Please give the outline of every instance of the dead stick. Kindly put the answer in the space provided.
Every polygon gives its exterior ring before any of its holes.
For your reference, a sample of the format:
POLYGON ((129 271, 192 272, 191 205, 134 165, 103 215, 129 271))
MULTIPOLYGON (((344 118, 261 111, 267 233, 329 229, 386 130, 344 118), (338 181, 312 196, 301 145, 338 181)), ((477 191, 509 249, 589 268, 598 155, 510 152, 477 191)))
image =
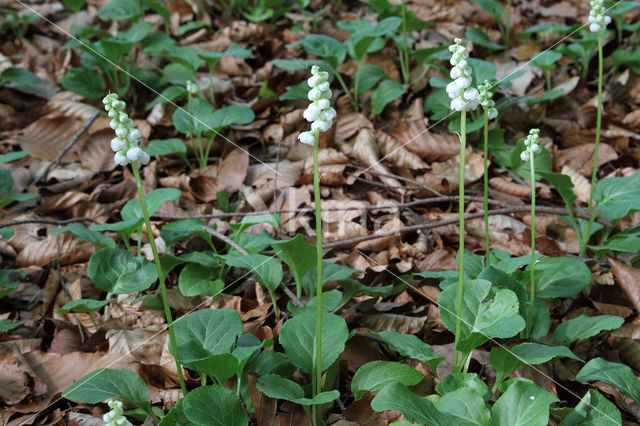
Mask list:
POLYGON ((33 219, 28 219, 8 222, 4 223, 0 223, 0 228, 4 228, 24 224, 32 224, 30 223, 56 225, 58 226, 78 222, 83 222, 87 221, 92 222, 95 220, 93 218, 85 217, 81 217, 77 218, 74 218, 63 220, 33 219))
MULTIPOLYGON (((328 249, 354 245, 360 242, 414 231, 426 229, 431 229, 458 223, 459 218, 456 218, 402 227, 387 231, 374 233, 369 235, 325 244, 324 247, 328 249)), ((507 214, 530 211, 531 206, 513 206, 508 208, 490 210, 487 214, 494 215, 507 214)), ((560 215, 568 214, 567 210, 563 208, 547 207, 536 207, 536 212, 560 215)), ((483 212, 465 214, 465 220, 480 218, 484 216, 483 212)), ((576 213, 576 217, 584 217, 587 213, 576 213)), ((607 219, 598 218, 605 221, 607 219)))
POLYGON ((80 138, 82 134, 86 132, 93 122, 99 115, 99 111, 97 109, 81 129, 73 135, 70 141, 54 159, 45 169, 43 173, 38 176, 31 184, 36 185, 47 176, 50 171, 59 164, 62 158, 75 144, 80 138))

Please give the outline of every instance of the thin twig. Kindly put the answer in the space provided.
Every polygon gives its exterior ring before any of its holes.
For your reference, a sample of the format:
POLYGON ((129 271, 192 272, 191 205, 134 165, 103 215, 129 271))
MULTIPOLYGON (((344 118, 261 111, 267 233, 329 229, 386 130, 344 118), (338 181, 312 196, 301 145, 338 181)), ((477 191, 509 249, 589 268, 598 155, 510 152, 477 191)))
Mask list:
POLYGON ((249 254, 247 251, 230 238, 220 232, 209 227, 203 227, 202 230, 207 233, 228 244, 232 247, 238 251, 244 256, 248 256, 249 254))
POLYGON ((36 219, 28 219, 9 222, 4 223, 0 223, 0 228, 4 228, 24 224, 29 224, 33 223, 38 224, 47 224, 60 226, 61 225, 78 222, 84 222, 86 221, 93 222, 95 218, 85 217, 80 217, 78 218, 74 218, 63 220, 36 219))
POLYGON ((295 294, 285 285, 283 285, 280 287, 291 300, 294 305, 299 307, 303 307, 305 304, 297 298, 295 294))
POLYGON ((34 180, 32 184, 36 185, 47 176, 50 171, 59 164, 61 160, 66 154, 75 144, 80 138, 88 129, 99 114, 99 112, 97 109, 81 129, 73 135, 70 141, 38 177, 34 180))
POLYGON ((431 192, 437 196, 443 196, 443 194, 428 186, 416 180, 408 178, 394 174, 384 173, 372 170, 367 169, 361 166, 353 165, 347 165, 349 167, 357 169, 364 170, 368 173, 379 176, 392 178, 398 180, 407 182, 412 183, 423 189, 427 190, 431 192))
MULTIPOLYGON (((453 218, 444 220, 402 227, 387 231, 380 232, 364 236, 328 243, 324 247, 328 249, 354 245, 360 242, 419 230, 436 228, 459 223, 459 218, 453 218)), ((512 206, 508 208, 489 210, 488 215, 493 215, 508 214, 522 212, 528 212, 532 207, 528 205, 524 206, 512 206)), ((558 215, 564 215, 568 214, 568 210, 564 208, 546 207, 536 207, 536 212, 558 215)), ((463 215, 466 220, 484 217, 484 212, 478 212, 463 215)), ((585 218, 588 214, 575 212, 577 217, 585 218)), ((605 219, 599 217, 599 221, 609 222, 605 219)))

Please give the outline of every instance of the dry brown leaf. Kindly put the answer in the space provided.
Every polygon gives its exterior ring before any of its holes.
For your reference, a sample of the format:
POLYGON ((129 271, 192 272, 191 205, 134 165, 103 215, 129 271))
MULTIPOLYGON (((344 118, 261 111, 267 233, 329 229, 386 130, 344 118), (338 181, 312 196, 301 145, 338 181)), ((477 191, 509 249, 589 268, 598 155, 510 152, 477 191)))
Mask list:
POLYGON ((637 129, 640 128, 640 109, 636 109, 625 116, 622 121, 624 124, 633 129, 637 129))
POLYGON ((406 334, 416 334, 421 330, 426 320, 426 317, 410 317, 405 315, 383 313, 377 314, 369 315, 361 319, 361 324, 375 331, 391 330, 406 334))
MULTIPOLYGON (((417 180, 421 183, 439 192, 450 192, 458 188, 459 182, 459 174, 460 158, 457 156, 444 162, 436 163, 431 163, 432 171, 420 176, 417 180)), ((482 153, 474 152, 469 148, 466 153, 465 176, 465 183, 471 183, 482 177, 484 169, 482 153)))
POLYGON ((640 311, 640 270, 627 265, 619 261, 609 258, 609 262, 612 270, 619 285, 637 310, 640 311))
POLYGON ((531 188, 511 181, 503 177, 494 177, 489 180, 490 186, 504 193, 515 196, 522 197, 526 197, 530 195, 531 188))
POLYGON ((384 161, 390 162, 397 167, 413 169, 424 169, 428 167, 419 156, 410 151, 401 143, 394 138, 380 131, 375 133, 380 145, 380 150, 383 155, 384 161))
POLYGON ((426 121, 423 117, 399 122, 396 126, 389 130, 388 135, 394 138, 408 150, 414 153, 424 160, 429 161, 445 160, 458 154, 460 145, 458 137, 452 134, 434 134, 428 131, 426 125, 426 121))
POLYGON ((251 398, 255 412, 255 420, 258 426, 271 426, 274 422, 277 409, 277 400, 268 397, 258 390, 256 386, 257 382, 257 377, 253 374, 247 374, 247 382, 250 390, 251 398))
POLYGON ((369 234, 368 230, 360 224, 355 222, 345 222, 340 221, 327 224, 323 229, 323 238, 328 242, 340 241, 365 236, 369 234))
POLYGON ((587 204, 590 196, 591 185, 588 179, 571 168, 566 165, 562 167, 561 172, 563 174, 569 176, 574 187, 572 189, 578 200, 587 204))
POLYGON ((373 127, 371 121, 367 119, 364 115, 357 113, 350 113, 348 114, 340 115, 336 122, 336 128, 335 137, 340 140, 347 140, 353 136, 362 129, 366 128, 373 131, 373 127))
MULTIPOLYGON (((560 151, 556 160, 559 165, 567 166, 576 171, 584 176, 591 176, 593 169, 593 157, 595 144, 588 143, 576 146, 560 151)), ((614 149, 609 144, 601 143, 599 148, 598 161, 598 166, 617 159, 618 155, 614 149)))
MULTIPOLYGON (((370 240, 361 242, 356 245, 356 249, 378 251, 388 248, 392 245, 400 238, 401 234, 397 234, 389 236, 377 238, 370 240)), ((390 231, 403 227, 404 223, 397 217, 393 217, 383 225, 379 232, 383 232, 390 231)))
POLYGON ((611 304, 594 301, 591 302, 597 310, 604 315, 613 315, 622 317, 626 318, 632 314, 633 310, 625 306, 621 305, 611 304))
POLYGON ((81 203, 85 203, 89 201, 89 195, 85 193, 77 191, 70 191, 44 199, 43 203, 35 211, 40 214, 50 214, 54 212, 66 211, 70 209, 75 205, 81 203))
MULTIPOLYGON (((44 266, 56 260, 57 256, 57 236, 48 236, 47 238, 29 243, 19 253, 15 261, 21 266, 29 266, 31 265, 44 266)), ((66 233, 59 235, 60 245, 61 264, 65 265, 78 262, 88 261, 91 256, 96 249, 92 243, 75 239, 72 235, 66 233)))
POLYGON ((220 165, 217 178, 220 183, 220 188, 232 193, 236 192, 240 187, 246 178, 249 162, 249 155, 247 151, 238 149, 235 149, 225 157, 220 165))
POLYGON ((329 199, 329 200, 322 200, 322 221, 325 223, 344 222, 348 222, 362 215, 364 211, 363 208, 367 205, 363 201, 346 199, 342 200, 329 199), (335 208, 350 208, 353 207, 353 210, 341 210, 327 211, 324 209, 335 208))
MULTIPOLYGON (((376 172, 384 174, 390 174, 386 167, 379 162, 379 150, 373 132, 368 129, 362 129, 358 134, 354 143, 353 150, 353 154, 355 158, 376 172)), ((384 183, 388 185, 398 192, 402 192, 400 182, 393 178, 384 176, 379 176, 379 179, 384 183)))
POLYGON ((0 352, 0 398, 6 405, 15 405, 21 401, 31 392, 29 386, 29 377, 21 366, 19 361, 10 353, 0 352))

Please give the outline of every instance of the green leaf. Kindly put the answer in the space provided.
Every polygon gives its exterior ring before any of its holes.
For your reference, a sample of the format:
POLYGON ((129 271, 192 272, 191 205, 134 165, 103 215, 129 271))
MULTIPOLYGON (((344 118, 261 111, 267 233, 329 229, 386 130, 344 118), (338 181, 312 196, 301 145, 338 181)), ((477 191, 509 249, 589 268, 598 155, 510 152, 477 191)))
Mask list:
POLYGON ((435 389, 441 396, 461 389, 467 389, 472 391, 478 395, 484 398, 489 392, 488 386, 474 373, 453 373, 446 376, 441 382, 437 384, 435 389))
POLYGON ((558 325, 555 330, 553 336, 553 343, 556 344, 562 342, 567 345, 577 340, 592 337, 604 330, 614 330, 619 328, 624 322, 624 318, 618 316, 606 315, 591 317, 580 315, 579 317, 565 321, 558 325))
POLYGON ((185 397, 182 405, 184 414, 192 424, 207 426, 248 426, 248 419, 242 407, 242 403, 233 391, 222 386, 202 386, 193 390, 185 397))
POLYGON ((555 51, 546 50, 533 56, 531 60, 531 65, 535 66, 543 70, 543 71, 548 70, 555 68, 555 63, 562 58, 562 54, 555 51))
POLYGON ((26 86, 38 84, 42 80, 33 73, 29 71, 19 67, 9 67, 4 70, 0 75, 0 86, 1 86, 9 82, 14 82, 20 85, 26 86))
POLYGON ((313 55, 321 57, 327 61, 332 68, 336 69, 345 60, 347 49, 344 44, 333 38, 325 35, 315 34, 310 34, 303 39, 295 43, 287 45, 289 48, 301 45, 306 52, 313 55))
MULTIPOLYGON (((358 94, 359 92, 361 94, 373 88, 386 74, 383 69, 379 66, 371 64, 366 64, 359 68, 358 94)), ((355 84, 355 78, 352 82, 352 88, 355 84)))
MULTIPOLYGON (((524 138, 523 138, 518 141, 515 147, 511 149, 511 170, 524 179, 530 179, 530 163, 522 161, 520 154, 525 149, 524 138)), ((544 171, 552 171, 553 166, 551 157, 547 149, 541 146, 541 151, 535 155, 534 162, 534 167, 537 172, 539 170, 544 171)), ((535 173, 536 180, 540 179, 540 175, 535 173)))
POLYGON ((493 42, 486 33, 479 28, 468 26, 465 34, 465 38, 477 45, 488 48, 493 51, 505 49, 503 45, 493 42))
POLYGON ((288 265, 294 277, 295 282, 298 286, 302 285, 302 280, 306 273, 315 268, 316 264, 316 248, 307 242, 301 234, 297 234, 293 239, 276 241, 270 244, 274 250, 278 258, 288 265))
POLYGON ((607 239, 605 243, 601 246, 589 246, 592 250, 597 251, 601 250, 634 253, 640 252, 640 227, 634 227, 636 228, 631 228, 617 234, 607 239))
POLYGON ((442 413, 448 417, 448 422, 457 426, 468 425, 474 425, 485 426, 489 424, 490 414, 482 396, 470 389, 461 388, 445 394, 436 404, 436 408, 442 413))
MULTIPOLYGON (((322 285, 332 281, 337 281, 349 278, 358 271, 343 265, 341 265, 334 263, 323 261, 322 272, 323 275, 322 280, 322 285)), ((303 286, 308 292, 309 294, 313 294, 315 290, 317 278, 317 268, 314 267, 312 270, 306 273, 302 280, 303 286)))
POLYGON ((70 312, 86 313, 90 314, 99 310, 110 303, 112 299, 103 300, 83 299, 78 299, 67 303, 56 312, 59 314, 66 314, 70 312))
MULTIPOLYGON (((591 281, 591 273, 588 267, 580 259, 565 257, 544 257, 537 262, 535 267, 536 295, 542 298, 567 297, 573 297, 580 293, 591 281)), ((524 274, 528 280, 528 272, 524 274)))
POLYGON ((241 318, 237 311, 229 309, 218 309, 216 310, 204 310, 192 312, 178 319, 174 324, 177 345, 180 359, 187 366, 193 361, 204 359, 216 354, 229 353, 236 339, 244 330, 241 318))
POLYGON ((595 211, 602 217, 614 221, 624 217, 630 213, 640 210, 640 172, 637 172, 630 176, 624 177, 605 178, 598 181, 594 193, 594 199, 596 203, 595 211))
POLYGON ((252 55, 252 51, 243 47, 237 43, 232 42, 226 50, 221 52, 201 52, 200 57, 209 63, 215 63, 219 59, 223 57, 227 57, 234 56, 240 58, 248 58, 252 55))
POLYGON ((640 383, 631 369, 627 365, 607 361, 602 358, 595 358, 587 363, 576 376, 576 380, 582 382, 599 380, 608 384, 618 387, 623 394, 633 399, 636 403, 640 403, 640 383))
POLYGON ((200 295, 213 296, 221 292, 224 287, 224 281, 217 279, 214 280, 212 276, 212 270, 209 268, 200 264, 193 263, 185 266, 180 273, 178 282, 181 293, 185 296, 192 297, 200 295))
MULTIPOLYGON (((279 59, 272 60, 274 66, 275 66, 286 71, 308 70, 314 65, 320 66, 321 70, 329 72, 330 68, 326 62, 319 60, 312 59, 308 60, 279 59)), ((332 77, 331 72, 330 74, 330 80, 332 77)), ((306 80, 304 82, 306 85, 306 80)))
POLYGON ((425 377, 409 365, 397 362, 381 361, 372 361, 361 366, 354 375, 351 382, 351 389, 355 399, 358 400, 368 392, 372 391, 376 391, 389 384, 394 383, 400 383, 404 385, 411 386, 420 382, 425 377))
POLYGON ((394 286, 391 284, 385 286, 371 287, 361 283, 357 280, 350 278, 338 281, 338 285, 344 290, 344 300, 347 301, 360 292, 370 296, 379 297, 384 297, 389 295, 393 292, 394 286))
POLYGON ((84 402, 90 404, 96 404, 104 401, 108 399, 119 398, 125 399, 143 408, 150 408, 147 386, 143 379, 136 373, 129 370, 124 370, 103 368, 92 372, 86 375, 71 385, 62 393, 62 397, 71 400, 84 402))
MULTIPOLYGON (((167 34, 161 32, 157 32, 152 34, 145 38, 141 44, 142 51, 146 53, 152 54, 156 54, 160 53, 175 44, 175 40, 167 34)), ((147 106, 146 109, 151 109, 152 107, 147 106)))
POLYGON ((233 355, 226 353, 221 354, 216 354, 204 359, 193 361, 190 362, 189 367, 195 370, 200 374, 204 374, 214 378, 217 384, 222 385, 237 372, 238 365, 238 361, 233 355))
POLYGON ((390 410, 398 410, 410 421, 423 424, 432 425, 448 425, 449 423, 447 416, 439 411, 433 403, 428 399, 416 395, 410 391, 403 385, 399 383, 393 383, 381 389, 371 402, 371 408, 376 411, 380 412, 390 410))
POLYGON ((0 156, 0 165, 3 164, 10 162, 26 157, 28 154, 28 152, 23 150, 24 151, 16 151, 1 155, 0 156))
MULTIPOLYGON (((350 54, 357 60, 361 62, 367 52, 373 50, 371 48, 378 38, 395 33, 402 21, 400 17, 389 17, 382 20, 375 25, 364 27, 358 30, 349 37, 348 41, 350 54)), ((378 50, 384 45, 384 41, 378 43, 379 47, 374 50, 378 50)))
POLYGON ((167 246, 171 246, 175 242, 191 238, 195 235, 197 235, 201 237, 211 245, 211 235, 202 230, 206 225, 199 220, 193 219, 184 220, 175 222, 166 225, 162 227, 160 235, 166 242, 167 246))
POLYGON ((187 94, 185 87, 178 85, 173 85, 166 88, 153 100, 146 106, 145 110, 151 110, 154 106, 158 104, 162 104, 175 101, 177 99, 181 98, 187 94))
POLYGON ((254 254, 246 256, 241 256, 231 255, 225 256, 226 261, 229 266, 241 267, 250 271, 255 276, 258 281, 268 289, 270 293, 274 292, 281 284, 283 277, 283 271, 282 266, 277 260, 272 257, 258 254, 254 254))
POLYGON ((563 421, 559 423, 559 426, 595 426, 622 425, 622 420, 621 415, 616 406, 598 392, 596 390, 590 389, 572 411, 565 417, 563 421))
POLYGON ((11 191, 13 187, 14 182, 11 174, 8 170, 4 168, 0 168, 0 194, 3 194, 11 191))
MULTIPOLYGON (((279 342, 285 349, 287 355, 292 364, 309 374, 313 367, 313 350, 315 339, 315 333, 317 321, 316 313, 307 311, 285 322, 280 330, 279 342)), ((337 315, 325 313, 322 318, 322 345, 321 364, 323 370, 327 369, 338 357, 344 350, 345 343, 349 336, 349 332, 345 321, 337 315)))
POLYGON ((450 110, 450 106, 451 100, 445 90, 446 89, 442 89, 436 91, 429 96, 426 100, 424 106, 424 112, 431 112, 430 118, 435 121, 440 120, 444 118, 449 114, 450 110))
POLYGON ((566 357, 582 361, 565 346, 551 346, 535 343, 523 343, 510 349, 500 346, 492 347, 489 358, 491 365, 497 374, 496 382, 499 383, 505 380, 511 373, 525 365, 534 365, 543 363, 559 357, 566 357))
POLYGON ((381 82, 376 90, 373 94, 371 99, 373 112, 375 115, 379 115, 384 109, 386 105, 406 93, 406 91, 401 84, 393 80, 386 80, 381 82))
POLYGON ((445 358, 437 355, 431 346, 425 343, 414 335, 404 334, 390 330, 370 333, 381 339, 390 346, 389 348, 403 355, 428 363, 435 373, 437 367, 445 358))
POLYGON ((240 234, 250 227, 257 224, 267 223, 271 225, 275 228, 280 227, 280 216, 272 214, 266 214, 262 215, 252 215, 244 217, 239 224, 232 224, 230 225, 233 230, 235 235, 239 235, 240 234))
POLYGON ((88 99, 95 99, 103 97, 106 90, 106 84, 101 74, 91 69, 85 68, 72 68, 63 76, 60 82, 64 88, 80 95, 88 99))
MULTIPOLYGON (((323 292, 322 305, 323 312, 331 312, 335 310, 339 307, 343 297, 342 293, 338 290, 332 290, 327 292, 323 292)), ((304 306, 300 307, 296 306, 290 301, 287 307, 291 314, 298 315, 307 310, 316 312, 317 306, 317 297, 313 296, 304 306)))
POLYGON ((482 84, 486 81, 491 81, 495 80, 497 69, 495 63, 475 58, 468 58, 467 61, 472 69, 472 74, 473 84, 477 85, 482 84))
POLYGON ((325 404, 339 398, 340 394, 339 391, 335 390, 320 393, 313 398, 305 398, 303 388, 297 383, 291 380, 286 379, 276 374, 268 374, 260 377, 256 388, 267 396, 271 398, 281 399, 293 402, 304 406, 325 404))
POLYGON ((0 333, 12 330, 24 324, 25 321, 21 321, 13 322, 11 320, 7 319, 4 319, 0 320, 0 333))
POLYGON ((255 116, 251 108, 244 106, 231 105, 231 106, 224 107, 216 110, 211 115, 204 118, 205 125, 210 129, 214 129, 218 130, 233 124, 246 124, 250 123, 254 120, 255 116))
POLYGON ((496 402, 493 406, 491 412, 491 426, 547 426, 549 419, 549 404, 559 401, 555 396, 529 381, 515 381, 496 402))
POLYGON ((481 5, 484 10, 495 18, 498 23, 502 25, 503 15, 503 6, 495 0, 472 0, 472 2, 481 5))
POLYGON ((107 247, 114 248, 116 244, 112 238, 104 236, 99 232, 86 228, 82 223, 73 223, 73 224, 53 229, 50 233, 50 235, 58 235, 62 233, 71 233, 75 237, 79 239, 91 242, 101 247, 107 247))
POLYGON ((13 228, 0 228, 0 237, 7 239, 10 239, 15 233, 15 229, 13 228))
POLYGON ((186 107, 177 108, 172 115, 172 119, 176 130, 186 135, 199 135, 211 129, 205 121, 213 115, 213 106, 203 99, 199 98, 193 98, 190 107, 184 106, 186 107))
POLYGON ((142 14, 142 9, 140 6, 140 2, 136 0, 113 0, 98 9, 98 17, 104 21, 115 21, 136 20, 134 19, 142 14))
MULTIPOLYGON (((484 343, 490 338, 505 338, 514 336, 525 328, 525 322, 519 314, 519 306, 516 294, 506 289, 497 289, 494 295, 489 297, 491 290, 491 283, 485 280, 477 279, 464 282, 465 288, 463 307, 461 314, 462 322, 460 340, 458 349, 467 352, 484 343)), ((440 307, 441 322, 452 332, 456 327, 456 317, 457 283, 446 288, 441 294, 438 300, 440 307)))
POLYGON ((151 156, 166 156, 175 154, 181 157, 186 157, 186 145, 184 141, 180 139, 176 138, 169 138, 171 139, 158 140, 154 140, 150 141, 148 145, 142 150, 151 156))
POLYGON ((565 203, 568 209, 572 210, 574 201, 578 198, 573 191, 574 186, 569 176, 559 173, 552 172, 548 171, 538 171, 538 173, 550 183, 551 183, 558 192, 565 203))
POLYGON ((156 269, 154 264, 141 257, 134 257, 130 251, 117 248, 104 248, 94 253, 88 263, 88 274, 90 279, 100 288, 108 293, 119 294, 127 294, 148 289, 158 278, 156 269))
MULTIPOLYGON (((153 215, 161 206, 164 202, 173 201, 181 197, 181 190, 173 188, 160 188, 152 191, 144 196, 149 216, 153 215)), ((121 211, 121 216, 124 221, 143 218, 140 200, 138 199, 130 199, 124 206, 121 211)))
POLYGON ((81 10, 87 0, 63 0, 63 4, 74 12, 76 13, 80 10, 81 10))

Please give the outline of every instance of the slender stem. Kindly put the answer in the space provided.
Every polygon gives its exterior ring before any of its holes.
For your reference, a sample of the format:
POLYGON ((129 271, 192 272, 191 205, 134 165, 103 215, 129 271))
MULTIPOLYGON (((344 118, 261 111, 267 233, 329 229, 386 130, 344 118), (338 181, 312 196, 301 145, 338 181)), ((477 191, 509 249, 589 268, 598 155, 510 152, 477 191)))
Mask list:
POLYGON ((92 312, 88 314, 90 320, 92 324, 95 328, 96 332, 98 331, 100 327, 98 325, 95 320, 93 316, 93 312, 92 312))
MULTIPOLYGON (((314 136, 315 136, 314 151, 314 194, 316 223, 317 273, 316 293, 317 309, 317 315, 316 336, 314 347, 314 370, 312 374, 313 397, 322 392, 322 361, 321 357, 322 351, 322 318, 323 314, 322 299, 323 276, 322 271, 322 259, 323 255, 322 242, 322 223, 321 210, 320 181, 318 160, 319 142, 319 133, 316 129, 314 136)), ((313 406, 313 420, 314 424, 322 424, 322 405, 313 406)))
POLYGON ((464 283, 464 189, 465 165, 466 143, 466 110, 461 111, 460 138, 460 155, 459 178, 459 277, 457 297, 456 316, 456 325, 454 341, 454 349, 453 372, 458 372, 458 352, 457 348, 460 336, 461 320, 461 315, 463 299, 464 283))
POLYGON ((505 34, 504 32, 505 38, 505 44, 507 48, 509 48, 510 42, 511 17, 511 0, 507 0, 506 13, 505 34))
POLYGON ((544 72, 547 86, 547 90, 550 91, 551 89, 551 76, 550 71, 551 70, 548 69, 544 70, 544 72))
POLYGON ((580 258, 584 256, 590 237, 592 225, 595 219, 594 211, 593 198, 594 191, 596 184, 598 165, 598 161, 600 137, 603 105, 602 106, 603 65, 602 31, 598 31, 598 87, 597 102, 596 135, 595 139, 594 156, 593 171, 591 179, 591 186, 588 206, 590 213, 590 218, 587 224, 583 238, 579 254, 580 258))
POLYGON ((356 112, 358 111, 357 100, 354 100, 354 98, 351 92, 348 88, 346 84, 339 73, 338 70, 332 67, 332 70, 342 88, 345 93, 349 98, 353 107, 356 112))
POLYGON ((402 23, 403 43, 401 55, 401 63, 403 79, 405 83, 409 83, 410 75, 409 58, 407 36, 406 8, 406 1, 402 0, 402 23))
POLYGON ((170 310, 164 273, 153 235, 151 229, 151 225, 143 190, 138 166, 136 162, 132 162, 131 164, 135 179, 142 211, 149 241, 151 247, 158 276, 164 308, 166 318, 168 325, 170 345, 174 356, 179 380, 183 395, 187 396, 187 390, 182 371, 181 362, 180 364, 172 317, 170 310))
POLYGON ((486 260, 485 262, 487 266, 491 264, 490 257, 490 246, 489 223, 489 217, 488 210, 489 212, 488 199, 488 181, 489 183, 488 174, 488 113, 486 109, 484 111, 484 212, 485 234, 485 252, 486 260))
POLYGON ((358 67, 355 74, 354 81, 354 90, 355 108, 355 112, 358 112, 359 101, 358 97, 359 97, 358 89, 359 83, 360 71, 362 67, 362 64, 363 60, 359 60, 358 67))
POLYGON ((216 65, 217 61, 214 62, 209 64, 209 93, 212 104, 215 110, 216 107, 214 87, 214 82, 213 77, 214 69, 216 65))
POLYGON ((533 325, 534 312, 535 302, 535 239, 535 187, 534 156, 531 152, 530 157, 531 194, 531 254, 530 277, 530 301, 527 325, 525 337, 529 338, 533 325))

